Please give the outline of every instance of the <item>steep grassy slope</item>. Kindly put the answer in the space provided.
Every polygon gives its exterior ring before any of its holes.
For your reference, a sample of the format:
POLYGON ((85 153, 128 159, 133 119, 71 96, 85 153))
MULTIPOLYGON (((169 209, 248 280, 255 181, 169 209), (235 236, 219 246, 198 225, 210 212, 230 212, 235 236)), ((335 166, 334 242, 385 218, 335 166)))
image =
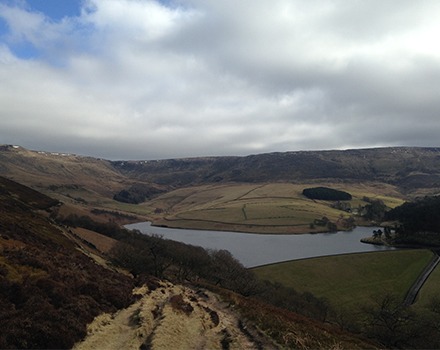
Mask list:
POLYGON ((114 311, 129 304, 132 299, 131 291, 133 286, 131 278, 108 270, 98 265, 77 250, 77 245, 64 235, 62 229, 52 224, 48 217, 49 213, 56 201, 35 191, 0 177, 0 323, 2 327, 0 334, 0 348, 69 348, 86 334, 86 324, 103 311, 114 311))

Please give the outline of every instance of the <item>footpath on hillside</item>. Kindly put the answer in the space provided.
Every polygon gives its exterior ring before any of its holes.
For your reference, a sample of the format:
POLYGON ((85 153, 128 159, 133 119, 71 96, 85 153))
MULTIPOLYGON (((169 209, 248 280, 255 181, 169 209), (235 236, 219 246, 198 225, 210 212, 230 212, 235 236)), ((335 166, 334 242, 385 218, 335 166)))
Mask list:
POLYGON ((412 305, 415 301, 418 294, 420 290, 426 281, 437 266, 440 261, 439 250, 433 250, 435 257, 431 261, 425 268, 409 290, 404 300, 403 305, 408 306, 412 305))
POLYGON ((146 287, 138 288, 135 292, 140 299, 126 309, 120 310, 114 314, 103 314, 97 317, 88 327, 88 333, 86 338, 74 346, 74 350, 127 349, 225 349, 231 348, 242 349, 276 349, 277 347, 261 333, 249 325, 245 325, 238 315, 229 304, 221 301, 217 295, 206 290, 194 290, 184 286, 161 281, 153 290, 146 287))

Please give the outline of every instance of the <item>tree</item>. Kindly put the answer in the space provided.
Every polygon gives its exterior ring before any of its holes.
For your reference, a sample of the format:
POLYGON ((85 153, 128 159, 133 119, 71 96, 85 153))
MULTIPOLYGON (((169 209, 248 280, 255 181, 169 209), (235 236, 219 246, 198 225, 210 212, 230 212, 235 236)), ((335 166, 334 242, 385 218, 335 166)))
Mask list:
POLYGON ((135 276, 142 274, 149 273, 153 273, 154 269, 152 259, 148 251, 140 245, 136 245, 125 242, 117 242, 114 247, 110 251, 110 255, 112 258, 112 262, 118 265, 127 269, 135 276))
POLYGON ((246 296, 255 294, 258 284, 257 280, 252 271, 247 269, 235 258, 232 255, 228 250, 209 250, 212 261, 212 277, 215 283, 222 286, 233 290, 246 296))
POLYGON ((394 294, 387 294, 380 296, 374 301, 373 305, 364 307, 363 311, 365 316, 364 325, 366 334, 371 337, 379 341, 388 347, 397 348, 402 348, 407 346, 415 335, 414 327, 416 319, 415 313, 402 303, 394 294))
POLYGON ((385 215, 386 210, 386 206, 382 200, 370 200, 370 203, 365 206, 365 212, 364 217, 369 220, 380 221, 382 221, 385 215))
POLYGON ((168 241, 170 251, 172 251, 172 261, 175 266, 175 274, 178 281, 191 280, 200 276, 210 275, 211 258, 204 248, 193 246, 172 240, 168 241))

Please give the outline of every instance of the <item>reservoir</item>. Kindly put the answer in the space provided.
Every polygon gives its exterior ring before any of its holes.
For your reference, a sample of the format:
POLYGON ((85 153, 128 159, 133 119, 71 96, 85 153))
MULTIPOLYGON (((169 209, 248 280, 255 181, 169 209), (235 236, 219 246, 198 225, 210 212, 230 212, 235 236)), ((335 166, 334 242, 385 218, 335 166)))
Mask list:
POLYGON ((379 227, 357 227, 351 231, 341 231, 333 233, 285 235, 271 234, 259 234, 232 232, 167 228, 151 226, 151 222, 142 222, 124 226, 128 229, 135 229, 145 234, 156 234, 168 239, 206 248, 227 250, 246 267, 253 267, 278 262, 323 256, 363 252, 370 252, 395 249, 390 247, 372 245, 360 242, 361 238, 372 236, 373 231, 379 227))

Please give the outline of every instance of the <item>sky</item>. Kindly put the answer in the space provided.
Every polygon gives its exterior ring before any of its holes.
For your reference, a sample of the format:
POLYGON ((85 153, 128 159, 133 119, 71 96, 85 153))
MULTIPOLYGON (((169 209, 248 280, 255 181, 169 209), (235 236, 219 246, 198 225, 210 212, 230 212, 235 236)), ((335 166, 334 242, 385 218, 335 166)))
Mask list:
POLYGON ((440 131, 440 2, 436 0, 176 0, 0 0, 0 144, 13 144, 36 150, 73 153, 108 159, 156 159, 207 156, 243 155, 273 152, 403 146, 438 147, 440 131))

